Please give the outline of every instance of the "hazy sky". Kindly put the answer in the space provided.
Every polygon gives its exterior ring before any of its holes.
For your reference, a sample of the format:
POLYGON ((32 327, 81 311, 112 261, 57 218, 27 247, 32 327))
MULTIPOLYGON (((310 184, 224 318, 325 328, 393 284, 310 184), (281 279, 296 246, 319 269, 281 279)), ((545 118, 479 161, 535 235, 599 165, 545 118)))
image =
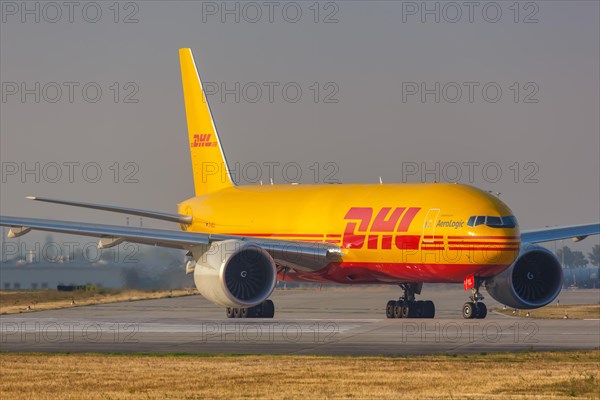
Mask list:
MULTIPOLYGON (((252 181, 256 164, 263 165, 261 179, 269 181, 267 162, 275 162, 273 181, 284 184, 300 165, 303 183, 313 182, 316 162, 321 183, 330 171, 342 182, 386 182, 421 181, 423 169, 438 170, 440 179, 467 182, 500 193, 526 228, 599 221, 600 85, 599 38, 600 2, 580 1, 496 2, 480 2, 471 9, 462 2, 341 1, 333 2, 231 2, 151 1, 115 2, 74 2, 73 9, 58 2, 2 2, 0 76, 2 83, 0 142, 3 169, 0 214, 124 224, 124 216, 23 201, 30 194, 169 211, 193 193, 177 48, 192 47, 202 78, 218 93, 208 96, 228 159, 252 181), (39 169, 39 184, 34 173, 21 176, 22 169, 39 169), (296 162, 284 178, 282 166, 296 162), (135 182, 124 182, 129 173, 135 182)), ((429 182, 437 178, 433 171, 424 177, 429 182)), ((146 220, 147 226, 170 226, 146 220)))

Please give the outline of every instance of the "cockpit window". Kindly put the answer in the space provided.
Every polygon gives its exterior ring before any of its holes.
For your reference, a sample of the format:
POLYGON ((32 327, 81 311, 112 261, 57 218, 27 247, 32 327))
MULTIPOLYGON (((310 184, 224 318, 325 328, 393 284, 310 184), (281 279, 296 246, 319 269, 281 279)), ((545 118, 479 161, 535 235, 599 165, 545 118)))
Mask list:
POLYGON ((490 227, 502 227, 502 221, 501 217, 492 216, 488 216, 486 220, 486 225, 490 227))
POLYGON ((517 221, 515 217, 513 216, 503 216, 502 219, 503 226, 509 228, 515 228, 517 225, 517 221))
POLYGON ((468 221, 467 225, 472 227, 480 225, 485 225, 489 227, 496 228, 515 228, 517 225, 517 219, 513 216, 471 216, 468 221))

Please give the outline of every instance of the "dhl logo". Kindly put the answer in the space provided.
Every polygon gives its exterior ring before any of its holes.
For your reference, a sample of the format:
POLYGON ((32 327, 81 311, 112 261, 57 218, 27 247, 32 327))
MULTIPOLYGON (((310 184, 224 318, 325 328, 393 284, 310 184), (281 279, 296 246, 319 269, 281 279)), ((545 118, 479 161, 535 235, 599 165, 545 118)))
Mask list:
POLYGON ((381 208, 376 214, 373 208, 363 207, 354 207, 349 209, 344 218, 349 221, 346 226, 343 236, 342 247, 352 249, 362 249, 367 241, 367 249, 376 249, 391 250, 393 245, 397 248, 402 250, 411 249, 418 249, 420 238, 418 235, 398 235, 397 233, 407 232, 412 222, 421 208, 412 208, 398 207, 397 208, 387 207, 381 208))
POLYGON ((464 279, 463 285, 465 291, 466 290, 473 288, 475 285, 475 279, 474 275, 471 275, 467 277, 464 279))
POLYGON ((218 146, 216 141, 211 141, 212 134, 196 134, 193 136, 194 140, 191 144, 191 147, 214 147, 218 146))

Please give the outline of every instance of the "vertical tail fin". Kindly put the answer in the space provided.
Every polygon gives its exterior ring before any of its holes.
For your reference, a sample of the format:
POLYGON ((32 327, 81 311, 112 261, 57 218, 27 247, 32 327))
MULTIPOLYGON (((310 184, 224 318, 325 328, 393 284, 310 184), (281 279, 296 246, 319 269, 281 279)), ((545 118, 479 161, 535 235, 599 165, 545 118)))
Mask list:
POLYGON ((187 47, 179 50, 184 98, 186 113, 194 182, 196 196, 199 196, 233 186, 228 167, 213 120, 191 50, 187 47))

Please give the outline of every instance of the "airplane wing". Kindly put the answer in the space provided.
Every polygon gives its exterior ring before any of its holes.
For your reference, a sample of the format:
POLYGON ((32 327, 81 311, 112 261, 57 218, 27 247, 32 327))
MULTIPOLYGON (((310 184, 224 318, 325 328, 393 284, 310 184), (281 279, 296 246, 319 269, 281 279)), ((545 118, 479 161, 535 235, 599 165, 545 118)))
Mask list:
POLYGON ((183 224, 191 224, 192 220, 191 216, 153 211, 129 208, 117 206, 73 201, 56 199, 34 196, 27 196, 26 199, 31 200, 50 203, 72 206, 121 213, 168 221, 183 224))
POLYGON ((600 234, 600 223, 593 224, 581 225, 574 226, 560 227, 521 231, 521 240, 523 244, 530 243, 537 243, 572 238, 576 241, 585 239, 587 236, 592 235, 600 234))
POLYGON ((329 263, 338 260, 344 254, 338 246, 326 243, 312 243, 265 239, 232 235, 220 235, 188 232, 163 229, 155 229, 75 222, 28 218, 0 216, 0 226, 10 227, 8 237, 15 237, 21 236, 33 230, 88 236, 100 238, 98 248, 108 248, 126 242, 189 250, 199 245, 208 245, 213 242, 234 239, 252 242, 269 252, 277 264, 307 272, 320 270, 329 263))

